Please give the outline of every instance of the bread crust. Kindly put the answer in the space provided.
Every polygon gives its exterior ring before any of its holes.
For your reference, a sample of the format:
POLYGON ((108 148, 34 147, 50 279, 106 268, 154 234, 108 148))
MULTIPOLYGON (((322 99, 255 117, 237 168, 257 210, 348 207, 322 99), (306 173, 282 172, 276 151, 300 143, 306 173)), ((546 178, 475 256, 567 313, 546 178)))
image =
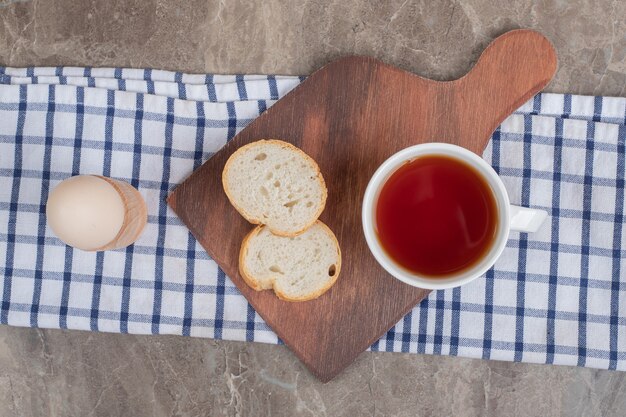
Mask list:
POLYGON ((263 220, 255 217, 245 211, 236 201, 227 183, 226 177, 231 165, 237 156, 250 149, 258 146, 270 144, 275 144, 294 151, 299 154, 312 165, 316 173, 316 178, 320 183, 322 191, 322 201, 318 210, 309 222, 300 229, 294 232, 288 232, 281 230, 274 229, 268 226, 269 229, 274 235, 286 237, 294 237, 300 235, 315 223, 325 208, 327 197, 327 188, 323 177, 316 161, 303 151, 297 147, 287 142, 277 139, 261 139, 243 146, 236 150, 229 158, 226 163, 222 172, 222 183, 224 191, 228 199, 235 209, 249 222, 256 225, 264 225, 263 220))
MULTIPOLYGON (((290 297, 278 289, 275 284, 276 278, 272 276, 271 287, 278 298, 285 301, 294 302, 309 301, 317 298, 330 289, 336 282, 340 274, 342 261, 341 251, 339 243, 335 235, 329 227, 318 219, 314 224, 317 223, 322 227, 326 234, 330 236, 334 242, 337 252, 336 272, 324 287, 312 293, 299 297, 290 297)), ((239 255, 239 273, 246 284, 256 291, 261 291, 268 288, 262 288, 247 268, 245 264, 245 257, 247 253, 249 243, 252 238, 259 234, 262 229, 267 226, 259 225, 250 231, 243 240, 239 255)))
POLYGON ((253 279, 246 269, 244 260, 247 252, 247 248, 250 240, 258 234, 262 230, 263 226, 259 225, 254 228, 244 237, 240 250, 238 261, 239 268, 239 272, 244 281, 248 286, 257 291, 263 290, 256 280, 253 279))

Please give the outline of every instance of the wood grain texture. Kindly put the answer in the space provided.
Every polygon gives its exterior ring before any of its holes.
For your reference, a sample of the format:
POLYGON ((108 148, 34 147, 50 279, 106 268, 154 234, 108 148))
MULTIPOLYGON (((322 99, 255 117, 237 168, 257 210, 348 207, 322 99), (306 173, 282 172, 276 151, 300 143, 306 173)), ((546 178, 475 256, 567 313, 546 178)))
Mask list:
POLYGON ((145 201, 139 191, 127 182, 102 176, 97 176, 110 184, 117 192, 122 200, 125 211, 124 220, 119 232, 112 241, 97 250, 112 250, 126 247, 134 243, 140 236, 144 229, 147 222, 147 207, 145 201))
POLYGON ((391 277, 378 265, 366 245, 360 221, 362 198, 369 179, 379 165, 392 154, 408 146, 425 142, 446 142, 460 145, 480 154, 494 129, 513 111, 548 84, 556 69, 556 55, 549 41, 535 31, 519 30, 507 33, 496 39, 484 52, 474 68, 465 77, 449 82, 438 82, 422 78, 367 57, 347 57, 331 63, 316 72, 254 121, 174 190, 167 201, 207 251, 233 281, 265 321, 319 379, 327 382, 348 365, 430 292, 411 287, 391 277), (245 284, 238 273, 237 258, 242 239, 252 227, 230 205, 221 187, 221 172, 228 157, 239 147, 255 140, 277 138, 294 143, 317 161, 328 185, 328 202, 320 219, 333 229, 341 245, 343 260, 341 275, 333 288, 316 300, 300 303, 280 301, 271 291, 255 292, 245 284))

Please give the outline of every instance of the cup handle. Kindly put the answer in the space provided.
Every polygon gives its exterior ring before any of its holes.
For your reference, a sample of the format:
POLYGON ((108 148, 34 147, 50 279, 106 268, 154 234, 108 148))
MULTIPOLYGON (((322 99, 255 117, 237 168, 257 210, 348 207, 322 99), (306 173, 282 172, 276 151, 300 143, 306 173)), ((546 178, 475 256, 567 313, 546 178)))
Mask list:
POLYGON ((510 230, 529 233, 533 233, 537 231, 547 217, 548 213, 543 210, 533 209, 511 205, 510 208, 510 230))

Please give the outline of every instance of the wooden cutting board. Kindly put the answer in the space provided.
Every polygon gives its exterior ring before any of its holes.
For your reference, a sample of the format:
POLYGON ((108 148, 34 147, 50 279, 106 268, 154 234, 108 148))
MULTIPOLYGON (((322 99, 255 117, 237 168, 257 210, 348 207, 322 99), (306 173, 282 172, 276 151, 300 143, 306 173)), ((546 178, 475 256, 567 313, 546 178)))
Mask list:
POLYGON ((254 121, 175 189, 168 199, 170 205, 210 255, 233 281, 265 321, 321 381, 329 381, 396 323, 419 302, 430 292, 411 287, 391 277, 377 264, 367 247, 361 227, 361 204, 366 185, 377 167, 392 154, 411 145, 432 141, 454 143, 481 154, 492 132, 507 116, 546 85, 556 71, 556 54, 549 41, 538 33, 527 30, 516 30, 502 35, 490 44, 471 71, 460 79, 448 82, 428 80, 368 57, 348 57, 334 61, 313 74, 254 121), (343 255, 342 272, 335 286, 316 300, 299 303, 282 302, 271 291, 255 292, 246 285, 238 273, 238 255, 242 238, 252 227, 230 205, 222 188, 221 173, 227 159, 240 146, 263 138, 279 138, 300 147, 318 162, 328 188, 328 200, 321 218, 336 233, 343 255))

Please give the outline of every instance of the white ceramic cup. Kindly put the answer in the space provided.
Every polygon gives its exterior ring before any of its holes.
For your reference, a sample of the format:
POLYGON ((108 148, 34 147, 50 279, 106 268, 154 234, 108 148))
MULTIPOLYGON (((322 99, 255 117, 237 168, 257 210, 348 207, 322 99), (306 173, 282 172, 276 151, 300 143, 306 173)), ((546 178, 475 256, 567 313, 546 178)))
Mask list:
POLYGON ((504 249, 511 230, 523 232, 536 232, 548 215, 545 211, 519 207, 510 205, 509 198, 504 185, 493 168, 479 156, 469 150, 455 145, 443 143, 427 143, 417 145, 401 150, 386 160, 377 170, 371 178, 365 193, 362 208, 362 222, 366 241, 372 253, 381 266, 394 277, 412 286, 428 289, 442 289, 456 287, 467 283, 483 275, 496 261, 504 249), (377 235, 376 218, 376 209, 378 197, 383 186, 391 175, 405 163, 427 155, 443 155, 463 161, 476 169, 489 185, 496 200, 498 215, 497 232, 490 249, 475 265, 458 273, 443 277, 434 277, 422 276, 406 269, 394 261, 383 249, 377 235))

